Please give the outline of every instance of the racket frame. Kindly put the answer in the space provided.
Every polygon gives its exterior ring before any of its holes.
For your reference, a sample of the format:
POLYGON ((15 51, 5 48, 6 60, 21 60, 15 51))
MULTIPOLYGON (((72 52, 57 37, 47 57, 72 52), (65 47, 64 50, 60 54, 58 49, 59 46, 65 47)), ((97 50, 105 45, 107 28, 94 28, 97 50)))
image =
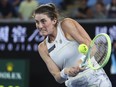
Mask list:
POLYGON ((101 33, 96 36, 94 38, 91 42, 87 53, 86 56, 85 60, 83 61, 82 66, 84 65, 84 66, 87 65, 86 66, 91 68, 91 69, 96 70, 104 67, 108 62, 110 58, 111 50, 111 41, 109 36, 105 33, 101 33), (108 52, 105 59, 103 63, 97 67, 93 67, 93 65, 91 61, 90 55, 91 49, 94 44, 95 40, 99 37, 101 36, 105 36, 108 44, 108 52), (86 65, 86 59, 88 62, 88 64, 86 65))

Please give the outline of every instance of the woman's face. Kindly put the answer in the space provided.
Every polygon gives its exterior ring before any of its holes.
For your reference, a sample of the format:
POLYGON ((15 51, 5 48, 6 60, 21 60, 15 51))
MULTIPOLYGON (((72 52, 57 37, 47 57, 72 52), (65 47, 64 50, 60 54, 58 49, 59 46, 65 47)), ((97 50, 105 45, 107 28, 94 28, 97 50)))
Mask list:
POLYGON ((53 33, 55 29, 53 28, 55 28, 56 20, 52 20, 45 14, 35 14, 35 21, 37 29, 39 29, 40 35, 45 36, 49 35, 53 33))

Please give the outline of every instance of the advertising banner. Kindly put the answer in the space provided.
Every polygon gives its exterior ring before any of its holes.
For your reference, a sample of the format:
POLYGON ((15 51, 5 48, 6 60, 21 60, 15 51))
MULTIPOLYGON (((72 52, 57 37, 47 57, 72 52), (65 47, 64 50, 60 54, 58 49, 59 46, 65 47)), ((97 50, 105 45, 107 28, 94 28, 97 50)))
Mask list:
POLYGON ((28 87, 29 83, 28 85, 29 81, 29 72, 28 74, 29 70, 28 67, 29 69, 28 61, 16 59, 0 59, 0 87, 28 87))

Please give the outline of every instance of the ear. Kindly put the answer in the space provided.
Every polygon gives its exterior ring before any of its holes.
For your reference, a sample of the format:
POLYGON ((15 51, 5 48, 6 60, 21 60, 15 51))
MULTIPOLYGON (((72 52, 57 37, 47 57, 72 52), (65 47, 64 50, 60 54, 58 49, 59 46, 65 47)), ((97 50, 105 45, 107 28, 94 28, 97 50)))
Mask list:
POLYGON ((55 18, 53 22, 55 23, 53 24, 56 24, 57 20, 55 18))
POLYGON ((56 24, 57 20, 55 18, 53 21, 53 24, 56 24))

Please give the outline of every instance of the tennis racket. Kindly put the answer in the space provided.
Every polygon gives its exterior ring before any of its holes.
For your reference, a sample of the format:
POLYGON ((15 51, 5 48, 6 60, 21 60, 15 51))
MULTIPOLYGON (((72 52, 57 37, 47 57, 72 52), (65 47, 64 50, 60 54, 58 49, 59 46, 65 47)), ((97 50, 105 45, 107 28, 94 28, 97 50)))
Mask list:
POLYGON ((96 35, 91 42, 89 47, 88 48, 88 52, 86 54, 86 58, 85 56, 83 63, 82 61, 81 67, 88 67, 94 70, 96 70, 104 67, 108 62, 110 57, 111 51, 111 42, 110 38, 107 34, 103 33, 99 33, 101 34, 96 35))

